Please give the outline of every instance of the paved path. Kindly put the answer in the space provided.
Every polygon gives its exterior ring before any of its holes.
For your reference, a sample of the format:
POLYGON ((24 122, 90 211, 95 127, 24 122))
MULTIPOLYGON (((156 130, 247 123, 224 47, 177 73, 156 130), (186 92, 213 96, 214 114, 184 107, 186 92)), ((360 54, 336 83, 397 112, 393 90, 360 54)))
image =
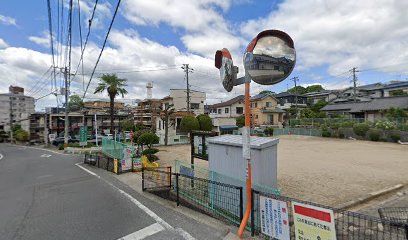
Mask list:
POLYGON ((0 239, 146 239, 221 239, 226 233, 198 222, 182 214, 155 203, 120 182, 108 173, 102 176, 83 167, 81 163, 82 159, 76 156, 60 154, 38 149, 4 144, 0 144, 0 239))

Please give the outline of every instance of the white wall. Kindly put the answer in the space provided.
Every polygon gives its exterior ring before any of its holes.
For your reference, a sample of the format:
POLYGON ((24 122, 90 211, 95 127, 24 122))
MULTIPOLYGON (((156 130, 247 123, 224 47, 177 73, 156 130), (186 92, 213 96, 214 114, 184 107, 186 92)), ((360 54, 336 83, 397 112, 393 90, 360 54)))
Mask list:
MULTIPOLYGON (((177 111, 187 111, 187 93, 185 89, 171 89, 170 92, 170 96, 172 99, 172 104, 174 105, 174 109, 177 111)), ((190 107, 190 110, 194 112, 195 115, 204 114, 204 103, 206 99, 206 93, 202 92, 192 91, 190 91, 190 103, 193 104, 199 104, 199 108, 197 109, 191 109, 190 107)))

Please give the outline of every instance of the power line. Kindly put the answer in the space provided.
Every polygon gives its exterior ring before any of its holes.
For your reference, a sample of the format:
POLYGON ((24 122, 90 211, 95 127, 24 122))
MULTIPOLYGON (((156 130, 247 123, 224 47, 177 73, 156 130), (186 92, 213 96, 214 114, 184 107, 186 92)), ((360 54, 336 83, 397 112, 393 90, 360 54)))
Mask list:
MULTIPOLYGON (((77 64, 76 70, 73 76, 74 79, 78 71, 80 63, 82 62, 82 67, 83 65, 83 57, 85 49, 87 45, 91 29, 92 23, 96 9, 98 2, 98 0, 96 0, 94 6, 91 17, 90 21, 89 19, 88 30, 87 34, 83 48, 81 46, 81 53, 80 60, 78 62, 78 66, 77 64)), ((82 43, 82 36, 81 38, 81 45, 82 43)), ((78 1, 78 7, 79 5, 79 0, 78 1)), ((81 32, 81 28, 80 26, 80 30, 81 32)), ((82 24, 80 23, 79 23, 80 25, 82 24)))
MULTIPOLYGON (((83 52, 83 48, 82 31, 81 16, 80 12, 81 12, 80 6, 80 2, 79 0, 77 1, 78 5, 78 17, 79 33, 80 39, 81 53, 83 52)), ((82 66, 82 75, 83 87, 84 89, 84 83, 85 85, 84 78, 83 71, 84 73, 83 57, 80 62, 81 62, 82 66)))
MULTIPOLYGON (((47 7, 48 13, 49 27, 50 45, 52 57, 52 65, 55 66, 54 48, 53 32, 52 29, 52 20, 51 5, 50 0, 47 0, 47 7)), ((56 85, 56 77, 55 68, 53 71, 54 85, 56 85)))
POLYGON ((104 50, 109 34, 114 22, 116 16, 121 2, 121 0, 118 0, 118 2, 112 19, 107 33, 101 50, 97 60, 94 68, 93 69, 91 76, 84 93, 83 98, 84 98, 86 94, 90 83, 91 83, 92 79, 93 76, 98 65, 100 59, 104 50))
POLYGON ((52 67, 51 65, 47 70, 47 71, 43 73, 43 75, 39 78, 34 86, 29 89, 26 93, 28 95, 33 89, 37 87, 37 86, 46 75, 51 69, 52 67))

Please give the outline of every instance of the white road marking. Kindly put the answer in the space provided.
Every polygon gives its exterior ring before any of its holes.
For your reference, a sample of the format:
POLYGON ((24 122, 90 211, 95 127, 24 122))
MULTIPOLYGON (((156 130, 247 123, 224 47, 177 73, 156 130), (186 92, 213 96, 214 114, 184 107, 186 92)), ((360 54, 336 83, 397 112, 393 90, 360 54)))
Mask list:
POLYGON ((42 154, 40 157, 48 158, 52 156, 53 155, 47 154, 42 154))
POLYGON ((3 157, 3 156, 0 152, 0 161, 3 157))
POLYGON ((80 165, 80 163, 78 163, 74 164, 90 174, 95 176, 106 182, 107 184, 111 186, 118 191, 132 202, 138 207, 151 217, 159 224, 163 227, 171 231, 173 231, 177 233, 182 236, 185 240, 195 240, 195 238, 193 237, 187 232, 181 228, 174 228, 169 224, 152 211, 132 196, 101 177, 95 173, 91 171, 80 165))
MULTIPOLYGON (((24 146, 20 148, 23 150, 26 150, 28 148, 39 150, 41 150, 51 152, 56 154, 65 155, 73 155, 71 154, 67 154, 56 151, 49 149, 34 147, 28 146, 24 146)), ((7 144, 11 146, 17 146, 12 144, 11 144, 7 144)))
POLYGON ((155 234, 163 230, 164 230, 164 228, 161 224, 157 223, 155 223, 151 225, 140 230, 123 237, 118 239, 119 240, 141 240, 147 237, 155 234))

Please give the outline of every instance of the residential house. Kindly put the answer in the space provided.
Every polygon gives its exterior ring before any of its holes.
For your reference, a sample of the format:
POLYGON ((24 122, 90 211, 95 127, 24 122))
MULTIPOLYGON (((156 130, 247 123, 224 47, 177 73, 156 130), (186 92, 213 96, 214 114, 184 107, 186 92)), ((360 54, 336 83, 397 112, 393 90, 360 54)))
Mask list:
POLYGON ((314 92, 303 94, 307 99, 307 103, 311 104, 315 104, 319 101, 321 100, 327 102, 329 102, 337 98, 337 92, 332 90, 325 90, 318 92, 314 92))
POLYGON ((289 92, 283 92, 275 95, 274 96, 278 101, 281 109, 288 109, 292 107, 296 106, 299 108, 303 108, 307 107, 307 97, 303 95, 289 92), (297 105, 296 103, 297 100, 297 105))
MULTIPOLYGON (((170 145, 174 144, 187 143, 189 142, 189 138, 187 133, 181 131, 180 127, 181 125, 181 119, 185 116, 196 116, 200 114, 204 114, 204 103, 206 99, 206 93, 194 90, 190 90, 190 110, 188 113, 186 104, 187 94, 187 90, 183 89, 170 89, 170 95, 165 97, 161 101, 161 109, 167 109, 169 105, 174 109, 174 113, 170 117, 169 121, 168 136, 168 144, 170 145)), ((156 133, 160 139, 160 144, 164 144, 165 132, 165 123, 162 118, 163 112, 160 113, 161 117, 156 117, 156 133)))
POLYGON ((251 121, 252 125, 257 126, 282 126, 283 118, 285 111, 281 109, 277 99, 273 96, 268 94, 259 94, 250 98, 251 106, 251 121))
MULTIPOLYGON (((84 104, 84 108, 89 109, 108 110, 110 109, 110 101, 106 100, 96 100, 94 101, 85 101, 84 104)), ((114 104, 114 109, 117 110, 124 109, 125 105, 123 102, 115 101, 114 104)))
MULTIPOLYGON (((408 81, 392 81, 384 83, 379 82, 375 83, 356 87, 356 101, 366 101, 370 99, 375 98, 389 97, 393 95, 398 92, 408 93, 408 81)), ((340 102, 354 101, 354 88, 349 88, 339 93, 339 98, 333 101, 340 102)))
POLYGON ((244 114, 244 105, 243 103, 244 99, 244 95, 240 95, 227 101, 207 106, 209 110, 209 115, 212 120, 212 123, 214 127, 213 131, 219 132, 222 136, 222 134, 232 133, 233 130, 237 130, 238 128, 236 125, 236 118, 244 114))
POLYGON ((24 88, 16 86, 9 86, 9 93, 0 94, 0 130, 9 131, 12 125, 16 124, 20 124, 23 129, 28 132, 30 131, 30 115, 35 112, 35 102, 33 97, 27 96, 24 95, 24 88))
POLYGON ((392 81, 391 83, 385 86, 384 87, 383 92, 384 97, 387 97, 392 96, 398 92, 402 92, 408 95, 408 81, 392 81))
POLYGON ((45 120, 45 113, 43 112, 36 112, 30 115, 30 117, 29 122, 30 120, 30 141, 39 143, 44 142, 44 138, 45 120))
POLYGON ((384 118, 387 110, 393 107, 396 108, 400 108, 406 110, 408 113, 408 96, 398 96, 394 97, 390 97, 376 98, 361 102, 336 103, 332 103, 327 105, 320 110, 326 112, 328 116, 341 115, 352 118, 363 118, 369 121, 373 121, 384 118))

